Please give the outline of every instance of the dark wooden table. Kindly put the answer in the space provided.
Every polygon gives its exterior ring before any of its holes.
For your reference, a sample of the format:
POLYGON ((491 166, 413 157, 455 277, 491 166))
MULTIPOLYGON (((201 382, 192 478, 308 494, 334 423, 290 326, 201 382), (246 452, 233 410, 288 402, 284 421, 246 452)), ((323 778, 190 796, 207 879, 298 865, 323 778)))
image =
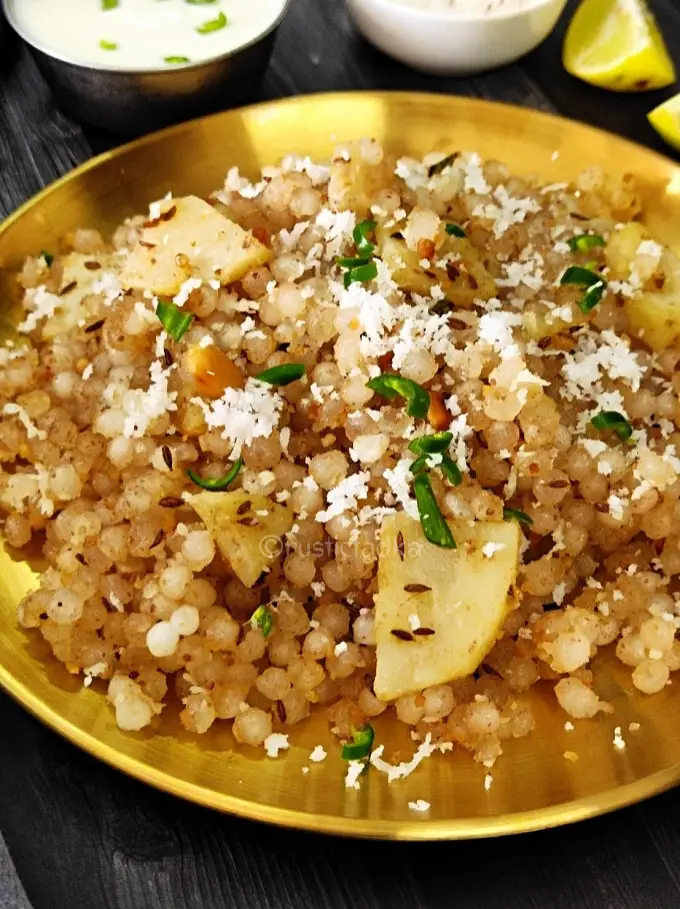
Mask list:
MULTIPOLYGON (((184 804, 130 780, 75 750, 0 694, 0 828, 34 909, 270 909, 318 909, 454 909, 669 909, 680 906, 680 791, 661 796, 646 804, 570 828, 504 840, 455 844, 403 844, 339 841, 254 825, 184 804)), ((637 96, 617 96, 588 88, 567 76, 559 60, 566 17, 550 40, 521 63, 487 75, 465 80, 439 80, 420 76, 376 52, 353 33, 341 0, 297 0, 282 29, 272 64, 258 97, 268 98, 314 91, 365 89, 421 90, 487 97, 557 112, 601 126, 661 149, 663 145, 647 124, 644 113, 674 90, 637 96)), ((75 124, 58 112, 27 54, 15 45, 0 55, 0 216, 73 166, 116 143, 114 139, 75 124)), ((680 5, 677 0, 658 0, 652 4, 680 65, 680 5)), ((5 884, 0 907, 9 906, 11 885, 5 884)))

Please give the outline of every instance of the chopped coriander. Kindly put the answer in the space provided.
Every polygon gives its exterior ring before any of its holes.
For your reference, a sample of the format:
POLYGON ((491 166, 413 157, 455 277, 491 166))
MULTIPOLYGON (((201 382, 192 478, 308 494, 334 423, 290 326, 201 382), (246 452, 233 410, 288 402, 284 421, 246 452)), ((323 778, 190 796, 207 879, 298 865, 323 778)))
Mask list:
POLYGON ((202 478, 190 467, 186 472, 190 479, 198 486, 207 491, 221 491, 226 489, 235 479, 241 469, 244 461, 240 457, 232 466, 228 472, 222 478, 202 478))
POLYGON ((450 236, 454 236, 460 238, 465 238, 466 234, 464 230, 458 225, 453 223, 448 223, 445 228, 446 234, 450 236))
POLYGON ((346 289, 353 283, 364 283, 376 278, 378 274, 377 265, 373 262, 370 262, 354 267, 347 271, 344 277, 344 285, 346 289))
POLYGON ((176 342, 179 342, 190 326, 194 318, 193 314, 189 312, 185 313, 171 301, 159 300, 156 310, 156 314, 167 332, 176 342))
POLYGON ((120 46, 116 43, 103 39, 99 43, 99 47, 103 50, 109 51, 113 51, 117 50, 120 46))
POLYGON ((300 379, 306 373, 306 368, 304 364, 296 363, 290 363, 273 367, 262 372, 255 377, 258 381, 277 386, 285 386, 300 379))
POLYGON ((613 430, 622 441, 627 441, 631 438, 633 430, 631 425, 623 415, 614 411, 602 411, 591 419, 591 423, 597 430, 605 430, 609 429, 613 430))
POLYGON ((54 256, 48 252, 43 249, 40 254, 44 260, 48 268, 51 267, 54 260, 54 256))
POLYGON ((251 617, 251 624, 253 628, 259 628, 265 638, 268 636, 272 629, 273 625, 273 617, 272 613, 267 606, 261 604, 255 611, 251 617))
POLYGON ((376 229, 377 222, 370 220, 364 220, 355 227, 353 233, 353 239, 358 253, 360 257, 368 258, 372 255, 375 249, 375 244, 369 241, 367 235, 376 229))
POLYGON ((452 533, 440 509, 433 492, 429 476, 425 473, 419 473, 414 480, 414 491, 421 523, 426 539, 435 545, 443 548, 456 549, 456 543, 452 533))
POLYGON ((560 285, 577 285, 587 288, 584 296, 578 303, 580 309, 586 313, 590 312, 601 300, 607 285, 605 279, 589 267, 571 266, 565 271, 560 280, 560 285))
POLYGON ((448 449, 453 437, 452 433, 448 431, 443 431, 419 437, 412 440, 409 445, 409 450, 418 455, 438 453, 443 453, 448 449))
POLYGON ((459 486, 462 482, 462 474, 460 469, 456 463, 449 455, 444 454, 442 461, 438 467, 453 486, 459 486))
POLYGON ((597 247, 602 247, 606 245, 605 240, 601 236, 593 234, 584 234, 574 237, 567 241, 572 252, 586 252, 597 247))
POLYGON ((228 23, 227 16, 221 11, 216 18, 208 21, 197 27, 196 30, 199 34, 209 34, 222 29, 226 27, 228 23))
POLYGON ((453 164, 458 156, 458 153, 454 153, 445 157, 428 168, 428 177, 432 177, 442 172, 453 164))
POLYGON ((164 62, 171 64, 182 64, 189 63, 190 59, 186 56, 174 55, 163 57, 164 62))
POLYGON ((370 754, 375 736, 374 728, 370 724, 366 724, 358 729, 351 727, 352 742, 345 743, 342 749, 341 756, 343 760, 352 761, 366 759, 370 754))
POLYGON ((385 373, 370 380, 366 383, 368 388, 384 397, 391 399, 398 396, 402 397, 407 403, 407 414, 424 420, 427 415, 430 403, 430 396, 426 389, 411 380, 399 375, 385 373))
POLYGON ((521 510, 515 509, 508 507, 503 507, 503 519, 507 521, 514 520, 521 524, 529 526, 533 525, 533 519, 521 510))
POLYGON ((119 0, 101 0, 101 7, 103 11, 108 11, 117 8, 119 5, 119 0))

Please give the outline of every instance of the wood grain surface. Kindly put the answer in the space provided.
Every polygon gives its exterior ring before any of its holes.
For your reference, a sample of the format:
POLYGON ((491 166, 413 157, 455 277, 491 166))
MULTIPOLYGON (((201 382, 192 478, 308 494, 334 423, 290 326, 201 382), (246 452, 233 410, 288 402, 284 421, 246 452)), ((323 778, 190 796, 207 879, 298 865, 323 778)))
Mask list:
MULTIPOLYGON (((511 839, 455 844, 402 844, 341 841, 258 826, 187 805, 127 779, 71 747, 0 694, 0 827, 34 909, 366 909, 672 909, 680 906, 680 790, 619 813, 573 827, 511 839)), ((296 0, 281 30, 272 64, 253 100, 319 91, 381 88, 458 93, 551 110, 604 127, 660 149, 662 144, 647 125, 644 113, 678 88, 637 96, 617 96, 584 86, 566 74, 559 63, 562 38, 574 1, 551 39, 520 63, 486 75, 464 80, 433 79, 412 72, 368 46, 352 30, 342 0, 296 0)), ((13 41, 0 48, 0 217, 78 163, 116 143, 113 138, 75 124, 57 110, 29 55, 13 41)), ((657 0, 652 4, 680 65, 680 5, 677 0, 657 0)))

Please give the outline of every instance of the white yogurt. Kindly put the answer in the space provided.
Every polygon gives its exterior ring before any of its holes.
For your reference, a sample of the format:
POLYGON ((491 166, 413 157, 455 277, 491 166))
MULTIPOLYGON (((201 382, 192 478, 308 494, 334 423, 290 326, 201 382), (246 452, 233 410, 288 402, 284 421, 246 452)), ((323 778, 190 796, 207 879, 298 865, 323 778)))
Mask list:
POLYGON ((104 0, 14 0, 11 5, 18 28, 31 42, 60 58, 86 65, 127 70, 149 70, 201 62, 227 53, 249 43, 270 29, 282 14, 286 0, 218 0, 193 3, 187 0, 117 0, 109 0, 110 9, 104 9, 104 0))

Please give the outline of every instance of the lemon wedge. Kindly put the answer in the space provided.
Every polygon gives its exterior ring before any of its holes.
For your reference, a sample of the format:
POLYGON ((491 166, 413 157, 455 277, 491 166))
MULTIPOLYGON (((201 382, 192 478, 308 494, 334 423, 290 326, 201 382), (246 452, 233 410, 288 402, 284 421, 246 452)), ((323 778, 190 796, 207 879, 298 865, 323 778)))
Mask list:
POLYGON ((563 52, 563 63, 569 73, 593 85, 617 91, 640 91, 665 87, 673 83, 676 77, 674 67, 656 23, 644 0, 583 0, 567 30, 563 52))
POLYGON ((650 123, 659 135, 671 146, 680 151, 680 94, 677 94, 666 101, 651 111, 648 115, 648 119, 650 123))

